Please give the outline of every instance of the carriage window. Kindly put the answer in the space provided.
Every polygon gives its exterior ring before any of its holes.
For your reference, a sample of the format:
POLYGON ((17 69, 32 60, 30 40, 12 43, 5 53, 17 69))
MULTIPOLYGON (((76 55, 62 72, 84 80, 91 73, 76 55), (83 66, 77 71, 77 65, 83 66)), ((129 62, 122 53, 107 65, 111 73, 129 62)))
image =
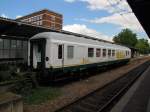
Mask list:
POLYGON ((106 57, 106 49, 103 49, 103 57, 106 57))
POLYGON ((126 51, 126 56, 128 56, 128 51, 126 51))
POLYGON ((0 58, 3 58, 3 39, 0 39, 0 58))
POLYGON ((108 57, 111 57, 111 50, 109 48, 108 53, 108 57))
POLYGON ((72 59, 74 55, 74 46, 68 46, 67 49, 67 57, 70 59, 72 59))
POLYGON ((58 45, 58 59, 62 59, 62 45, 58 45))
POLYGON ((116 56, 115 55, 115 50, 112 50, 112 57, 116 56))
POLYGON ((101 55, 101 49, 97 48, 96 51, 96 57, 100 57, 101 55))
POLYGON ((94 55, 94 48, 88 48, 88 57, 93 57, 94 55))

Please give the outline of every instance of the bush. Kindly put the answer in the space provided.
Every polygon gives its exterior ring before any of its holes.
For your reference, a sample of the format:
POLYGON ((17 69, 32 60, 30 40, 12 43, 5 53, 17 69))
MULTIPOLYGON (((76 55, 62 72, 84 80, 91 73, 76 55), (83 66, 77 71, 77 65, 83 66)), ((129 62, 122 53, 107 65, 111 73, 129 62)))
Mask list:
POLYGON ((0 71, 0 82, 9 80, 13 79, 13 78, 10 72, 8 71, 0 71))
POLYGON ((38 87, 38 84, 36 80, 36 75, 35 77, 36 74, 31 73, 33 74, 29 73, 26 73, 22 74, 18 74, 18 80, 16 84, 15 83, 14 92, 16 93, 24 95, 30 94, 32 89, 38 87))
POLYGON ((59 88, 47 87, 38 87, 40 88, 32 89, 31 94, 29 94, 25 96, 24 95, 24 99, 25 103, 30 104, 40 104, 45 102, 49 100, 52 100, 58 97, 62 94, 61 90, 59 88))

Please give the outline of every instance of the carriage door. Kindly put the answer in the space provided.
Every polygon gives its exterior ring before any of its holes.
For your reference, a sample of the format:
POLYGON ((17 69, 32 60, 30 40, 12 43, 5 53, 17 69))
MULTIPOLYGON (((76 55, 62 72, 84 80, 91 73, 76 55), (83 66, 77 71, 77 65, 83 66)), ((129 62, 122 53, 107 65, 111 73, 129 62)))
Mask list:
POLYGON ((45 46, 46 42, 45 39, 39 39, 31 41, 31 48, 30 55, 31 53, 30 60, 31 66, 35 69, 41 69, 45 68, 45 46))
POLYGON ((64 67, 64 44, 59 44, 58 47, 58 57, 59 61, 58 65, 62 67, 64 67))

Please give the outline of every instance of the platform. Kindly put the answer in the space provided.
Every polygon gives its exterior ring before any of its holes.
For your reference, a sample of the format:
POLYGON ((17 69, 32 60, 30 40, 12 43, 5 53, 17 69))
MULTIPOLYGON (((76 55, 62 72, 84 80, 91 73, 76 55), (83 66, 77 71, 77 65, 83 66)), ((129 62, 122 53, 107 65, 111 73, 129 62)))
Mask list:
POLYGON ((150 112, 150 65, 149 67, 142 75, 133 85, 128 91, 114 107, 111 111, 112 112, 150 112))

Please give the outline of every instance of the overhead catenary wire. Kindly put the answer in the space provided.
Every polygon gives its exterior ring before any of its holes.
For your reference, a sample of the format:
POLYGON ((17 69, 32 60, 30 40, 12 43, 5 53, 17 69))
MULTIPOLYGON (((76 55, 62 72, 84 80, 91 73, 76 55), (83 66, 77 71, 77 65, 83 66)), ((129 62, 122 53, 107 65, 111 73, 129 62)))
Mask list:
POLYGON ((118 0, 120 1, 116 0, 118 1, 114 0, 117 2, 112 3, 112 0, 107 0, 108 3, 110 7, 114 9, 114 12, 115 14, 119 14, 123 19, 129 23, 134 24, 132 22, 127 19, 124 15, 127 14, 134 13, 131 11, 124 10, 119 7, 118 8, 119 4, 122 4, 120 3, 124 1, 122 0, 118 0))

